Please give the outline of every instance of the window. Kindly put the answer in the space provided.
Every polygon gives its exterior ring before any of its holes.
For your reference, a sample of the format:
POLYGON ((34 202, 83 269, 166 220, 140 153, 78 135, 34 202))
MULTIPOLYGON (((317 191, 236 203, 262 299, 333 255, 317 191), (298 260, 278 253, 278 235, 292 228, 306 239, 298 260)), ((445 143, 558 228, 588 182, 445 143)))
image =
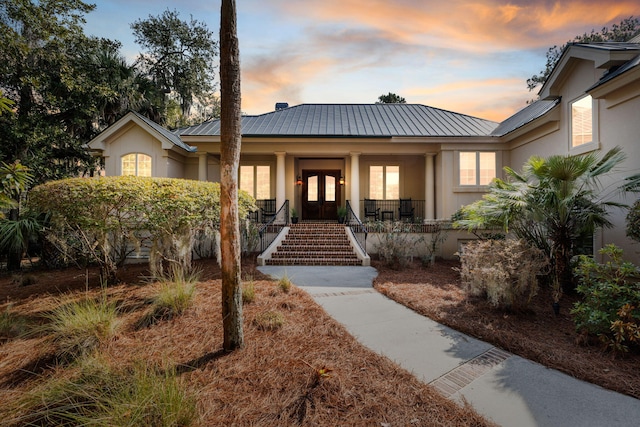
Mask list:
POLYGON ((592 142, 593 138, 593 108, 592 97, 589 95, 574 101, 571 105, 571 147, 573 148, 592 142))
POLYGON ((459 182, 461 186, 484 186, 489 184, 496 175, 496 152, 459 152, 459 182))
POLYGON ((270 190, 270 166, 252 165, 244 165, 240 167, 239 188, 247 192, 256 199, 261 200, 268 199, 271 197, 270 190))
POLYGON ((131 153, 122 157, 122 170, 121 174, 124 176, 129 176, 127 175, 148 177, 152 176, 152 161, 150 156, 140 153, 131 153))
POLYGON ((399 166, 370 166, 369 181, 369 198, 382 200, 387 199, 399 199, 400 195, 399 188, 399 166))

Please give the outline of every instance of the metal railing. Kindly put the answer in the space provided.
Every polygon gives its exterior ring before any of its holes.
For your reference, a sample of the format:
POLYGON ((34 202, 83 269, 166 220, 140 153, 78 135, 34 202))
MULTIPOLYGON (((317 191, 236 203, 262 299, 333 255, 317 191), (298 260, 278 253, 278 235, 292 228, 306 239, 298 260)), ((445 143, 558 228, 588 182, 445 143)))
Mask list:
POLYGON ((289 200, 285 200, 283 204, 267 223, 261 225, 259 231, 261 253, 265 251, 277 237, 283 229, 285 227, 289 225, 289 200))
POLYGON ((360 247, 365 254, 367 253, 366 248, 366 242, 368 234, 367 229, 354 212, 351 205, 348 199, 346 202, 347 211, 347 215, 345 223, 352 231, 360 247))
POLYGON ((404 201, 411 207, 412 216, 405 212, 401 219, 400 211, 400 199, 391 200, 373 199, 367 199, 367 211, 365 211, 365 200, 360 200, 360 211, 364 222, 377 220, 382 221, 396 221, 401 220, 415 222, 421 222, 425 217, 425 200, 417 200, 413 199, 409 202, 404 201))

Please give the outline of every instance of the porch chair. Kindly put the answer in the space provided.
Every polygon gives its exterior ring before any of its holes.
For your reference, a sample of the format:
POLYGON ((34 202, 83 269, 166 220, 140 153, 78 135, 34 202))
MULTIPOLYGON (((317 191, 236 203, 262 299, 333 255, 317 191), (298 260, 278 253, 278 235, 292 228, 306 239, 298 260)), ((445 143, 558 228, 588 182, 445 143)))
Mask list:
POLYGON ((415 208, 413 207, 411 198, 405 199, 401 198, 399 204, 399 218, 401 222, 405 218, 410 218, 412 223, 414 219, 414 214, 415 208))
POLYGON ((262 201, 262 207, 260 208, 261 214, 261 219, 264 224, 270 221, 275 217, 276 213, 276 199, 266 199, 262 201))
POLYGON ((376 207, 376 200, 369 199, 365 198, 364 201, 364 213, 365 219, 369 217, 374 217, 374 221, 377 221, 379 216, 380 210, 380 208, 376 207))

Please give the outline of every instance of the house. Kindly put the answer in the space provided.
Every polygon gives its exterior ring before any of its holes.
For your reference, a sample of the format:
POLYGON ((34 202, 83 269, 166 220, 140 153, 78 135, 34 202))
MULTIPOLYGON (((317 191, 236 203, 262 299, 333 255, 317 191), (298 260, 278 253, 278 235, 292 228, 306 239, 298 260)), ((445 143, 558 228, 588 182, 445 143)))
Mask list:
MULTIPOLYGON (((274 200, 277 207, 287 200, 299 213, 302 220, 336 219, 337 207, 348 203, 359 218, 398 219, 402 213, 400 199, 411 199, 405 213, 415 219, 448 218, 461 207, 482 197, 493 177, 502 177, 502 167, 509 166, 518 170, 531 155, 576 154, 622 146, 628 160, 604 187, 611 187, 640 170, 640 39, 626 43, 569 44, 540 93, 540 99, 500 123, 423 105, 401 104, 305 104, 294 106, 279 104, 274 112, 242 118, 242 148, 238 185, 259 200, 274 200), (369 212, 369 200, 375 200, 374 210, 369 212)), ((219 181, 220 123, 216 121, 170 131, 131 111, 87 144, 95 154, 103 157, 106 175, 132 174, 219 181)), ((639 249, 625 235, 625 211, 611 213, 615 229, 602 231, 594 239, 595 250, 611 242, 623 247, 628 257, 638 260, 639 249)), ((451 256, 461 242, 471 237, 462 232, 451 235, 443 251, 443 256, 451 256)))

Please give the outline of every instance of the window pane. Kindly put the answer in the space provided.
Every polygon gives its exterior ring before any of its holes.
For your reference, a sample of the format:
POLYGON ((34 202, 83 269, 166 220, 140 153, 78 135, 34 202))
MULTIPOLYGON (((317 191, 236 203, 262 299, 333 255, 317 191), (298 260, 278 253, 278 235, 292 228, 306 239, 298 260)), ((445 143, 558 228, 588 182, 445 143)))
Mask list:
POLYGON ((386 190, 385 199, 399 199, 399 166, 386 166, 386 190))
POLYGON ((476 185, 476 152, 459 152, 459 160, 460 174, 459 172, 460 185, 476 185))
POLYGON ((383 186, 383 166, 370 166, 369 183, 370 184, 369 191, 369 198, 374 199, 384 199, 383 186))
POLYGON ((592 97, 589 95, 573 103, 571 107, 572 123, 572 146, 576 147, 592 141, 592 97))
POLYGON ((336 181, 335 177, 331 176, 325 176, 325 201, 330 202, 335 202, 336 200, 336 181))
POLYGON ((138 165, 137 166, 137 175, 144 177, 152 177, 151 162, 151 157, 147 155, 143 154, 137 154, 138 165))
POLYGON ((496 177, 496 156, 494 152, 479 152, 480 174, 480 180, 479 185, 489 185, 492 180, 496 177))
POLYGON ((136 155, 134 154, 129 154, 122 157, 122 175, 124 176, 128 176, 130 175, 135 176, 136 172, 135 164, 136 162, 136 155))
POLYGON ((310 176, 307 180, 307 200, 311 202, 317 202, 318 200, 318 176, 310 176))
POLYGON ((270 199, 270 166, 256 166, 256 199, 270 199))
POLYGON ((248 192, 252 196, 257 198, 254 192, 254 166, 240 166, 240 182, 239 189, 248 192))

